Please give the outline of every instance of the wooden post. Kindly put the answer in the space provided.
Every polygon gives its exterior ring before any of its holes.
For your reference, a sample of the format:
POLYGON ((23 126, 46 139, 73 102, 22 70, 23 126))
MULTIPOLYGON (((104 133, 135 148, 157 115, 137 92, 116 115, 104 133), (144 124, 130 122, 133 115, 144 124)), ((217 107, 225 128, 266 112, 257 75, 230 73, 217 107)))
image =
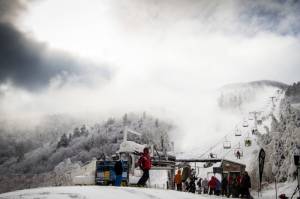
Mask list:
POLYGON ((275 187, 276 195, 275 199, 277 199, 278 192, 277 191, 277 181, 275 176, 275 187))
POLYGON ((175 174, 175 168, 172 168, 170 171, 170 179, 171 177, 170 182, 170 188, 173 190, 175 190, 175 184, 174 180, 175 174))

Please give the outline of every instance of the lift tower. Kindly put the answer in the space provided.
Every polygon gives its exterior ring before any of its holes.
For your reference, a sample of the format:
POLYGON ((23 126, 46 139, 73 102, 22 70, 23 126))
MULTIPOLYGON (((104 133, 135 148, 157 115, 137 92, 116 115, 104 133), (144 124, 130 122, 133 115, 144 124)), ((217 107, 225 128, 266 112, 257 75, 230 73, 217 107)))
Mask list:
POLYGON ((249 112, 249 114, 253 114, 254 118, 254 127, 257 131, 257 115, 259 115, 263 112, 259 111, 251 111, 253 112, 249 112))

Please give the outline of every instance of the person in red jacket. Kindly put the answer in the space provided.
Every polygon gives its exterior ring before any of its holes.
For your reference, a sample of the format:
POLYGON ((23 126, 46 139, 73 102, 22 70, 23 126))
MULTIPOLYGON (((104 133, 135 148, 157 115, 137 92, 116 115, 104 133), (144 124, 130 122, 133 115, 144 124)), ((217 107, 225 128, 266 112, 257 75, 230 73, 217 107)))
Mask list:
POLYGON ((151 169, 152 161, 151 163, 151 158, 149 153, 149 149, 146 147, 145 149, 144 147, 143 153, 140 158, 139 157, 138 163, 140 167, 143 171, 143 175, 142 176, 139 180, 137 184, 139 186, 145 186, 147 181, 149 178, 149 170, 151 169))
POLYGON ((216 176, 212 176, 210 181, 208 182, 209 190, 209 195, 215 194, 216 192, 217 181, 215 177, 216 176))

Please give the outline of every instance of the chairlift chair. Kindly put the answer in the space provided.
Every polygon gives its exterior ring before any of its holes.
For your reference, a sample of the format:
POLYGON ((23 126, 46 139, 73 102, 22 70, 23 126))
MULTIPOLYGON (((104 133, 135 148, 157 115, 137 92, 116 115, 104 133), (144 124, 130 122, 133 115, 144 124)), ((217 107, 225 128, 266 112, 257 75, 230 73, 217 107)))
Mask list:
POLYGON ((208 158, 214 159, 217 158, 217 154, 211 152, 210 154, 209 152, 208 158))
POLYGON ((230 149, 231 147, 231 142, 229 141, 224 141, 223 144, 223 148, 226 149, 230 149))
POLYGON ((260 118, 258 121, 257 119, 257 124, 260 125, 262 125, 262 120, 260 118))
POLYGON ((243 157, 243 149, 239 147, 237 148, 234 149, 234 154, 237 158, 238 150, 240 153, 240 157, 243 157))
POLYGON ((254 128, 251 130, 252 134, 253 135, 257 135, 258 133, 258 132, 257 128, 254 128))
POLYGON ((246 121, 243 122, 243 127, 248 127, 248 122, 246 121))
POLYGON ((236 136, 241 136, 242 135, 240 131, 237 129, 236 128, 235 135, 236 136))
POLYGON ((250 147, 252 144, 252 139, 251 141, 250 137, 247 137, 244 142, 245 142, 245 147, 250 147))

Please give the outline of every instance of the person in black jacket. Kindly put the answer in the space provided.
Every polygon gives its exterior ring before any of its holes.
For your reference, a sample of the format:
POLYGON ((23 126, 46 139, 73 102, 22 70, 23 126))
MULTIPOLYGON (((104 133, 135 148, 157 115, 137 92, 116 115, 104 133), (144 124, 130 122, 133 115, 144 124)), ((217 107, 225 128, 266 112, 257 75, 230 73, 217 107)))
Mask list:
POLYGON ((115 164, 114 169, 116 175, 115 186, 121 186, 122 178, 123 169, 123 165, 122 160, 118 159, 120 160, 117 160, 115 164))
POLYGON ((189 182, 187 188, 188 192, 195 193, 196 189, 196 183, 195 183, 197 179, 196 175, 196 171, 193 169, 192 168, 191 173, 189 177, 189 182))
POLYGON ((221 183, 222 189, 222 194, 221 192, 222 196, 226 195, 225 196, 229 195, 227 193, 228 187, 228 183, 227 176, 226 176, 224 177, 223 178, 221 183))
POLYGON ((198 180, 197 184, 199 188, 198 194, 201 194, 202 190, 202 178, 198 178, 200 179, 198 180))
POLYGON ((244 198, 251 198, 249 189, 251 188, 251 181, 250 177, 246 171, 245 171, 242 177, 241 182, 241 197, 244 198))

